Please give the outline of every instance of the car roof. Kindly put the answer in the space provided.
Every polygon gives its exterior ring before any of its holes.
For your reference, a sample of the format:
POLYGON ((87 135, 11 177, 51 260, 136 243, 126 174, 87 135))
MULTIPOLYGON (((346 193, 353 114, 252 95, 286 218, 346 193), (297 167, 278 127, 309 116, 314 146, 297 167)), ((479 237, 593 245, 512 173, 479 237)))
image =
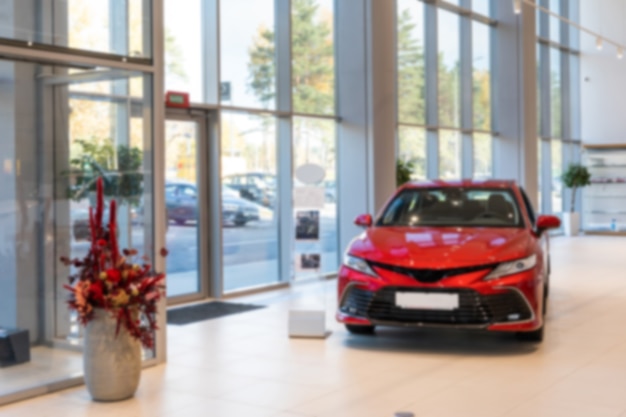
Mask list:
POLYGON ((178 186, 183 185, 195 187, 197 185, 193 183, 188 181, 182 180, 173 180, 171 181, 166 181, 165 185, 168 186, 178 186))
POLYGON ((434 180, 410 182, 404 185, 403 188, 456 188, 460 187, 467 188, 512 188, 516 187, 516 182, 513 180, 499 180, 489 179, 481 180, 463 179, 461 180, 434 180))

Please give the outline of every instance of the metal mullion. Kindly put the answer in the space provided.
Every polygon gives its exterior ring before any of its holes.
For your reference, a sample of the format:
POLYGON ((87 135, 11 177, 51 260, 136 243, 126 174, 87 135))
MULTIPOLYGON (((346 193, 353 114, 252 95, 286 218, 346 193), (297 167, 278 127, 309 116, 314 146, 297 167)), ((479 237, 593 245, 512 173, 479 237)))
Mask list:
POLYGON ((113 54, 88 51, 52 45, 41 44, 5 38, 0 38, 0 57, 38 63, 44 62, 64 66, 72 66, 88 68, 106 67, 123 69, 132 71, 155 72, 154 59, 144 58, 129 57, 113 54))
POLYGON ((327 120, 333 120, 338 122, 339 120, 338 116, 332 115, 315 114, 309 113, 294 112, 290 113, 292 117, 313 118, 327 120))
POLYGON ((541 121, 540 122, 540 133, 542 137, 552 137, 551 120, 551 85, 550 72, 551 68, 550 61, 551 56, 549 47, 545 45, 540 45, 540 68, 539 81, 541 86, 540 91, 541 96, 540 101, 542 105, 540 108, 541 121))
MULTIPOLYGON (((472 129, 474 112, 473 103, 473 34, 472 21, 461 15, 460 22, 459 40, 460 50, 460 74, 461 120, 461 128, 464 130, 472 129)), ((469 0, 463 0, 463 3, 469 3, 469 0)))
POLYGON ((115 70, 98 70, 84 71, 79 73, 59 75, 42 75, 38 77, 43 80, 45 86, 58 85, 78 84, 85 83, 94 83, 104 81, 113 81, 119 79, 127 79, 133 76, 141 75, 136 71, 126 71, 114 69, 115 70))
POLYGON ((202 28, 202 48, 203 102, 218 104, 221 99, 220 88, 221 76, 220 53, 220 33, 219 0, 201 0, 202 28))
MULTIPOLYGON (((410 123, 403 122, 399 122, 398 125, 398 126, 407 127, 418 128, 428 130, 429 128, 427 125, 410 123)), ((436 127, 430 127, 431 130, 436 129, 436 127)))
MULTIPOLYGON (((152 190, 152 233, 146 233, 146 247, 152 247, 154 254, 154 268, 159 271, 166 271, 166 261, 161 256, 156 256, 160 249, 166 246, 166 233, 165 222, 161 220, 166 218, 165 203, 165 152, 164 125, 165 121, 164 88, 164 72, 160 69, 164 68, 164 0, 153 0, 151 12, 152 31, 151 32, 152 60, 154 64, 152 70, 154 74, 150 77, 151 87, 144 95, 144 99, 151 98, 151 119, 147 124, 146 130, 151 139, 151 152, 145 152, 152 157, 152 190)), ((156 333, 155 358, 156 363, 165 362, 167 355, 166 313, 167 303, 164 297, 159 303, 158 307, 157 324, 159 329, 156 333)))
POLYGON ((473 20, 477 21, 493 26, 497 25, 497 21, 487 16, 477 13, 472 10, 471 5, 467 0, 462 0, 461 6, 455 5, 455 4, 440 0, 419 0, 424 3, 431 4, 437 7, 451 12, 463 16, 465 16, 473 20))
POLYGON ((542 161, 541 170, 542 176, 541 190, 540 190, 542 198, 542 213, 547 214, 552 213, 552 201, 551 197, 552 189, 552 172, 551 168, 552 162, 552 150, 551 141, 547 140, 542 140, 540 144, 541 148, 542 161))
POLYGON ((140 102, 144 101, 141 99, 131 100, 133 99, 126 95, 107 94, 99 93, 95 93, 75 91, 69 91, 68 94, 70 98, 74 98, 78 99, 98 101, 102 102, 119 103, 125 102, 129 100, 134 101, 140 102))
MULTIPOLYGON (((550 40, 550 33, 549 26, 550 22, 549 19, 549 15, 545 13, 539 13, 539 37, 550 40)), ((549 0, 536 0, 539 6, 549 9, 549 0)))
POLYGON ((551 47, 557 49, 559 49, 564 52, 575 55, 580 55, 580 51, 569 47, 562 43, 547 39, 541 36, 537 36, 537 42, 551 47))
MULTIPOLYGON (((434 127, 439 125, 438 80, 438 14, 437 7, 431 3, 424 3, 425 56, 426 102, 426 125, 434 127)), ((438 130, 427 129, 426 140, 426 148, 427 164, 426 172, 427 178, 434 179, 439 177, 439 149, 438 130)))
POLYGON ((561 112, 562 116, 561 123, 561 138, 568 138, 572 136, 572 129, 571 98, 572 94, 571 89, 572 85, 571 80, 570 58, 568 54, 560 53, 561 66, 560 64, 561 72, 561 112))
MULTIPOLYGON (((464 178, 472 178, 474 169, 474 160, 473 155, 474 151, 473 142, 473 137, 471 133, 474 123, 473 88, 473 21, 463 14, 460 18, 460 25, 459 38, 461 65, 460 69, 461 125, 461 176, 464 178)), ((461 5, 466 8, 471 9, 471 0, 461 0, 461 5)))
POLYGON ((283 112, 278 110, 262 109, 256 108, 252 108, 233 106, 224 106, 223 105, 219 106, 219 110, 237 113, 244 113, 253 114, 270 115, 276 117, 290 117, 291 113, 287 112, 283 112))
POLYGON ((293 245, 293 197, 293 171, 292 160, 293 152, 292 99, 293 86, 292 71, 292 53, 291 46, 292 42, 291 23, 291 0, 274 0, 275 7, 276 55, 276 104, 277 114, 283 114, 277 118, 277 165, 278 193, 277 209, 275 213, 276 219, 279 250, 278 268, 279 272, 278 282, 291 282, 294 277, 292 269, 293 245))
POLYGON ((128 0, 110 0, 109 3, 110 29, 111 33, 110 40, 110 51, 113 51, 116 55, 128 56, 129 44, 129 35, 128 31, 129 23, 129 19, 128 0))
POLYGON ((294 248, 293 233, 294 229, 293 216, 293 120, 289 117, 282 117, 277 119, 277 140, 278 164, 277 168, 278 174, 278 202, 275 214, 277 218, 279 246, 279 271, 278 282, 292 282, 295 276, 292 266, 292 261, 294 254, 294 248))

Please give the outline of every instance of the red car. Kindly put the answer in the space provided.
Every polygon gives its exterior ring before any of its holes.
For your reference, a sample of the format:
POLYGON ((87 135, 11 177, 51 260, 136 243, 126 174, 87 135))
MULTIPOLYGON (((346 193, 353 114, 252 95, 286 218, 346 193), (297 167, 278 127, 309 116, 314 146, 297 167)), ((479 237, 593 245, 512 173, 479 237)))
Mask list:
POLYGON ((337 318, 352 333, 373 333, 375 326, 433 326, 483 329, 493 331, 517 332, 521 340, 542 341, 549 284, 549 264, 548 229, 561 227, 559 218, 552 216, 537 216, 524 190, 512 181, 434 181, 408 184, 398 190, 375 221, 368 215, 359 216, 355 224, 365 227, 365 231, 351 242, 339 273, 337 318))

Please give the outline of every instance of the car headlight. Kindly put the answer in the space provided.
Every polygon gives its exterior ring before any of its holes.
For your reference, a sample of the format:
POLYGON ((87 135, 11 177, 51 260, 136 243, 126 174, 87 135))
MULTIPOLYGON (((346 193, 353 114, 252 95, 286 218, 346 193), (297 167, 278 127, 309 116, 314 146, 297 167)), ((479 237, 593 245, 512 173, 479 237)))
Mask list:
POLYGON ((363 259, 346 254, 344 257, 344 263, 343 261, 344 266, 370 276, 375 277, 379 277, 372 269, 367 262, 363 259))
POLYGON ((500 264, 489 274, 483 279, 487 280, 491 280, 526 271, 531 269, 535 267, 537 262, 537 256, 534 254, 526 258, 500 264))

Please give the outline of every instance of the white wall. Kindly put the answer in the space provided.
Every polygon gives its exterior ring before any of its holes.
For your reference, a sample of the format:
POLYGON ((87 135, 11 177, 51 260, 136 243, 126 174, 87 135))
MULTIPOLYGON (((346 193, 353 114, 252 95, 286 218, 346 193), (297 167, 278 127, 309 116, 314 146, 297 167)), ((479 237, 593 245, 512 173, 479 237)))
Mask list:
MULTIPOLYGON (((621 60, 617 59, 615 47, 605 44, 602 51, 596 50, 596 39, 584 33, 581 37, 581 94, 582 138, 584 143, 626 143, 626 57, 621 60)), ((583 26, 599 33, 603 36, 626 45, 626 0, 580 0, 580 10, 581 22, 583 26)))

